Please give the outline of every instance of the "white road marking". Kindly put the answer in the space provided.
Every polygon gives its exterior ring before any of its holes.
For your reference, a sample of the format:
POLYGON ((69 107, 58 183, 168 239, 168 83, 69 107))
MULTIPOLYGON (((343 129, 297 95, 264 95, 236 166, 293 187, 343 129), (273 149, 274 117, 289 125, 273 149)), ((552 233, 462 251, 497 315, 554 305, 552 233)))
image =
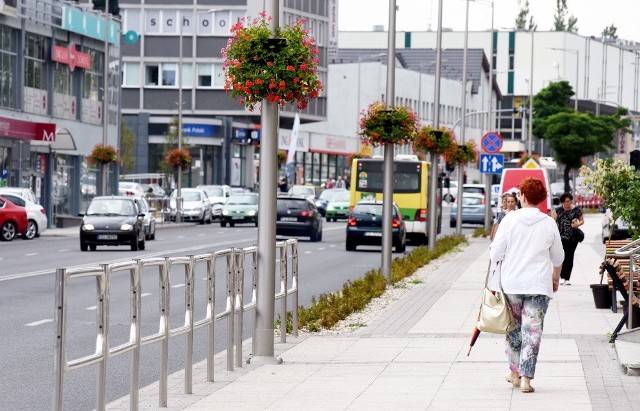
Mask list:
POLYGON ((304 254, 310 254, 313 252, 311 251, 305 251, 304 254))
POLYGON ((53 319, 45 319, 41 320, 28 323, 24 325, 27 326, 31 327, 36 326, 47 323, 52 322, 53 322, 53 319))
POLYGON ((142 298, 152 295, 151 293, 143 293, 142 295, 141 293, 141 298, 142 298))
POLYGON ((29 253, 25 254, 25 256, 32 256, 40 254, 38 253, 29 253))
POLYGON ((67 252, 71 250, 69 249, 60 249, 62 250, 58 250, 58 252, 67 252))
POLYGON ((176 284, 169 287, 173 288, 180 288, 185 286, 185 284, 183 283, 179 283, 181 284, 176 284))
POLYGON ((336 247, 336 245, 334 244, 330 244, 330 247, 336 247))
POLYGON ((84 309, 88 310, 96 310, 97 308, 97 306, 93 305, 95 306, 91 306, 84 309))
POLYGON ((326 248, 322 247, 320 247, 316 249, 318 250, 316 251, 322 251, 326 248))

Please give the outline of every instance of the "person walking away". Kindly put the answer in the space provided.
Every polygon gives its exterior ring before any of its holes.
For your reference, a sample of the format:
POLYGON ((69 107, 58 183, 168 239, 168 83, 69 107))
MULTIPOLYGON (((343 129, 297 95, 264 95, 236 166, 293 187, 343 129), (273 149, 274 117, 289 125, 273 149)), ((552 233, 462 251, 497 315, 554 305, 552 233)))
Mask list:
POLYGON ((515 194, 509 192, 503 194, 502 199, 502 207, 501 211, 497 213, 496 219, 496 223, 493 225, 490 237, 491 242, 495 238, 495 234, 501 221, 506 215, 510 211, 514 211, 517 207, 517 199, 515 194))
POLYGON ((326 189, 333 188, 334 186, 333 180, 331 179, 327 179, 326 184, 325 182, 325 187, 326 189))
POLYGON ((335 188, 341 189, 345 189, 346 187, 345 181, 343 180, 342 176, 338 176, 336 181, 335 188))
POLYGON ((560 234, 565 255, 565 258, 560 276, 561 278, 561 284, 571 285, 570 279, 573 267, 575 251, 579 242, 577 236, 577 228, 584 224, 584 216, 582 210, 573 204, 573 196, 569 193, 563 193, 560 197, 560 206, 552 211, 552 216, 556 223, 560 234))
POLYGON ((506 352, 510 370, 505 377, 515 388, 519 388, 526 393, 535 392, 530 382, 534 377, 543 328, 544 318, 550 300, 558 289, 560 272, 564 255, 560 235, 553 219, 538 209, 537 205, 547 199, 547 191, 544 184, 539 178, 527 177, 520 184, 520 200, 523 207, 506 214, 494 239, 490 246, 490 257, 493 263, 500 263, 501 275, 492 277, 490 289, 494 291, 500 291, 499 277, 512 314, 515 326, 514 330, 506 334, 506 352))
POLYGON ((282 193, 287 193, 288 191, 288 183, 286 178, 284 177, 280 177, 278 185, 279 191, 282 193))

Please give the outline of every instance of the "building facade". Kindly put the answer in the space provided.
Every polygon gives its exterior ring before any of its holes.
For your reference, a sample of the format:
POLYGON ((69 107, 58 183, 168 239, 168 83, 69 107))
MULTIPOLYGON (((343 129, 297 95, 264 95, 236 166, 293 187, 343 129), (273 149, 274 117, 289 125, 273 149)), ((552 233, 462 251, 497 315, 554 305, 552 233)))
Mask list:
POLYGON ((5 5, 0 12, 0 185, 27 187, 33 190, 38 200, 46 210, 50 225, 58 224, 64 216, 76 215, 95 193, 99 178, 97 170, 86 162, 86 157, 97 143, 118 146, 119 104, 118 66, 120 31, 119 21, 90 10, 89 4, 60 3, 54 0, 17 0, 15 8, 5 5), (108 47, 110 57, 109 64, 105 66, 105 51, 108 47))
MULTIPOLYGON (((257 182, 260 139, 272 137, 260 135, 260 110, 251 112, 238 102, 231 99, 224 89, 223 60, 221 52, 229 40, 231 26, 245 16, 257 17, 262 9, 262 2, 257 0, 238 1, 184 0, 169 2, 161 0, 120 0, 124 32, 134 31, 140 36, 137 43, 123 45, 122 107, 123 119, 136 135, 136 172, 159 172, 163 153, 172 121, 181 124, 183 144, 189 148, 195 160, 186 180, 186 185, 207 184, 229 184, 235 186, 254 187, 257 182)), ((303 18, 311 36, 315 38, 320 52, 319 77, 327 85, 327 57, 329 41, 329 23, 334 9, 330 7, 331 0, 286 0, 281 3, 279 19, 281 24, 292 24, 303 18)), ((325 120, 327 107, 326 94, 322 94, 319 98, 312 100, 307 109, 299 113, 302 123, 325 120)), ((280 128, 284 133, 276 138, 288 145, 287 130, 291 130, 295 113, 292 107, 280 111, 280 128)))

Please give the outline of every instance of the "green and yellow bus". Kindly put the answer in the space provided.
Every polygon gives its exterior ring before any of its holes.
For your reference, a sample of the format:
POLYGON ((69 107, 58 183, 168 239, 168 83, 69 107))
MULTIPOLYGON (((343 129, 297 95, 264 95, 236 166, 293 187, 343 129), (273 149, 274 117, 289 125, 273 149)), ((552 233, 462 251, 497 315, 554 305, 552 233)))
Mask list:
MULTIPOLYGON (((407 229, 407 235, 420 242, 426 242, 428 234, 427 214, 430 210, 428 206, 428 173, 429 163, 419 160, 417 156, 411 155, 402 155, 394 158, 394 189, 393 199, 400 209, 407 229)), ((383 158, 360 158, 353 160, 351 174, 350 195, 350 206, 351 210, 360 200, 367 198, 372 199, 383 200, 383 158)), ((434 207, 438 214, 436 222, 438 234, 441 227, 441 216, 440 207, 434 207)))

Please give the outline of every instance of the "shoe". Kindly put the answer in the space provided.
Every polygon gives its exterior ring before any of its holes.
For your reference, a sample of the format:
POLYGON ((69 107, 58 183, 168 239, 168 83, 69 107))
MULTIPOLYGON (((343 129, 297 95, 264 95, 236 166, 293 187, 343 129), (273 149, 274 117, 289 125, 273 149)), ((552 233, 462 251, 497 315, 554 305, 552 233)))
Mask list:
POLYGON ((566 280, 565 283, 565 285, 571 285, 571 282, 568 280, 566 280))
POLYGON ((512 379, 511 374, 511 372, 508 372, 505 377, 506 381, 512 384, 513 388, 520 388, 521 378, 519 377, 512 379))
POLYGON ((535 392, 535 389, 531 386, 525 386, 523 385, 521 389, 522 392, 525 393, 531 393, 535 392))
POLYGON ((561 279, 560 284, 562 285, 564 285, 568 282, 564 279, 561 279))

